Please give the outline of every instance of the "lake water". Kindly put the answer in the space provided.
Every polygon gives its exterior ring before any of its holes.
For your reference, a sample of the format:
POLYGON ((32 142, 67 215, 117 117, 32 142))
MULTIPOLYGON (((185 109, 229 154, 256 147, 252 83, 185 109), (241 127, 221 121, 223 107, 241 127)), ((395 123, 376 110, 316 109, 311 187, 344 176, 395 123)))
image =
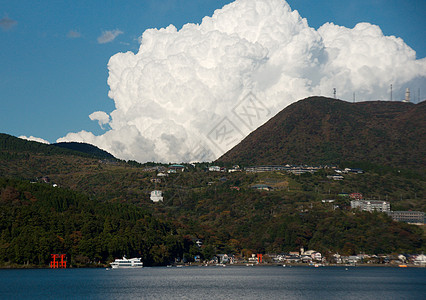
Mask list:
POLYGON ((153 268, 104 270, 106 269, 20 270, 0 270, 0 299, 376 299, 426 299, 426 268, 350 267, 315 267, 202 267, 164 268, 153 268))

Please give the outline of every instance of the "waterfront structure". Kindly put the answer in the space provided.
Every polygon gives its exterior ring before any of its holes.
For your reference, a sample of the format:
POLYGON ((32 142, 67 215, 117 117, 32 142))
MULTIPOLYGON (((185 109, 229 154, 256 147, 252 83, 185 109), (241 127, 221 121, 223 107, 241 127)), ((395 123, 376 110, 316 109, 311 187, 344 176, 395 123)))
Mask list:
POLYGON ((362 211, 366 211, 371 212, 375 211, 382 212, 390 212, 390 206, 389 202, 377 200, 352 200, 351 203, 351 208, 354 209, 358 209, 362 211))
POLYGON ((258 264, 259 263, 259 259, 258 255, 254 254, 252 254, 251 257, 248 258, 248 262, 250 263, 254 263, 258 264))
POLYGON ((51 257, 52 259, 50 263, 50 268, 54 269, 61 268, 65 268, 67 267, 66 254, 51 254, 51 257), (59 260, 60 258, 60 262, 59 260))
POLYGON ((216 256, 218 260, 219 265, 220 264, 224 264, 229 263, 230 259, 230 257, 226 254, 217 254, 216 256))
POLYGON ((414 263, 415 265, 426 266, 426 256, 422 254, 420 255, 418 255, 414 261, 414 263))

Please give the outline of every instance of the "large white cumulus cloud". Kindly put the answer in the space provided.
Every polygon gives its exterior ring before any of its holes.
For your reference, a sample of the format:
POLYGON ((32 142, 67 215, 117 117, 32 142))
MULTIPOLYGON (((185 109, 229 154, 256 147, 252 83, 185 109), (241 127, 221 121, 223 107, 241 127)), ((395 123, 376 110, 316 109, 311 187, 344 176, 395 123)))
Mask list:
POLYGON ((48 141, 41 138, 36 137, 32 136, 30 136, 28 137, 23 135, 18 137, 21 139, 27 140, 29 141, 33 141, 46 144, 51 144, 48 141))
POLYGON ((379 27, 366 23, 361 23, 351 29, 328 23, 316 30, 308 26, 307 22, 283 0, 238 0, 215 12, 212 17, 205 17, 201 24, 188 24, 178 31, 172 24, 167 28, 146 30, 142 35, 138 53, 119 53, 110 58, 108 83, 110 87, 109 97, 114 100, 116 109, 109 116, 105 113, 98 112, 90 117, 104 125, 108 122, 110 128, 104 135, 96 136, 89 132, 71 133, 58 141, 80 141, 94 144, 121 158, 143 162, 148 161, 176 162, 199 160, 213 160, 236 144, 249 133, 292 102, 311 95, 322 95, 331 96, 335 87, 338 98, 352 100, 354 92, 358 100, 389 99, 389 87, 392 83, 396 95, 412 82, 426 83, 426 59, 416 60, 415 52, 399 38, 384 36, 379 27))

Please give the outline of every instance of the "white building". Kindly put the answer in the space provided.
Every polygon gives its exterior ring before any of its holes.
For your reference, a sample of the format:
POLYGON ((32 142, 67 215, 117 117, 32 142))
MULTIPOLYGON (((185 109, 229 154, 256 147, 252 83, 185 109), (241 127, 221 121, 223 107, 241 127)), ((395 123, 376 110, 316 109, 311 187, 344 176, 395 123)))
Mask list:
POLYGON ((341 175, 328 175, 327 178, 329 179, 338 180, 342 180, 345 178, 341 175))
POLYGON ((236 172, 242 171, 241 170, 240 168, 239 165, 235 165, 230 169, 228 171, 229 173, 236 172))
POLYGON ((354 209, 358 209, 362 211, 366 211, 370 212, 374 211, 383 212, 390 212, 390 206, 389 202, 384 201, 372 200, 352 200, 351 203, 351 208, 354 209))
POLYGON ((323 260, 322 259, 322 254, 318 252, 316 252, 311 255, 311 256, 314 260, 319 261, 323 260))
POLYGON ((420 255, 418 255, 415 260, 414 263, 415 265, 426 266, 426 256, 422 254, 420 255))
POLYGON ((407 88, 405 94, 405 99, 402 101, 408 103, 410 102, 410 92, 409 88, 407 88))
POLYGON ((162 192, 163 191, 157 190, 153 190, 151 193, 150 199, 154 202, 156 203, 162 201, 163 201, 162 192))
POLYGON ((392 211, 387 213, 391 216, 393 220, 401 222, 404 222, 416 224, 424 224, 425 220, 425 214, 424 212, 416 211, 392 211))

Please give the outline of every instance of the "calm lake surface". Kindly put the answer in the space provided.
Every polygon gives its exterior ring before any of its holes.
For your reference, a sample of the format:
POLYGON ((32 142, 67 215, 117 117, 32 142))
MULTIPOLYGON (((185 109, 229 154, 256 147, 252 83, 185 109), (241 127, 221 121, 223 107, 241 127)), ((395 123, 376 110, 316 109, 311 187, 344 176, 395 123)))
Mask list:
POLYGON ((0 299, 376 299, 426 299, 426 268, 351 267, 316 267, 202 267, 164 268, 155 268, 107 270, 103 269, 27 270, 0 270, 0 299))

